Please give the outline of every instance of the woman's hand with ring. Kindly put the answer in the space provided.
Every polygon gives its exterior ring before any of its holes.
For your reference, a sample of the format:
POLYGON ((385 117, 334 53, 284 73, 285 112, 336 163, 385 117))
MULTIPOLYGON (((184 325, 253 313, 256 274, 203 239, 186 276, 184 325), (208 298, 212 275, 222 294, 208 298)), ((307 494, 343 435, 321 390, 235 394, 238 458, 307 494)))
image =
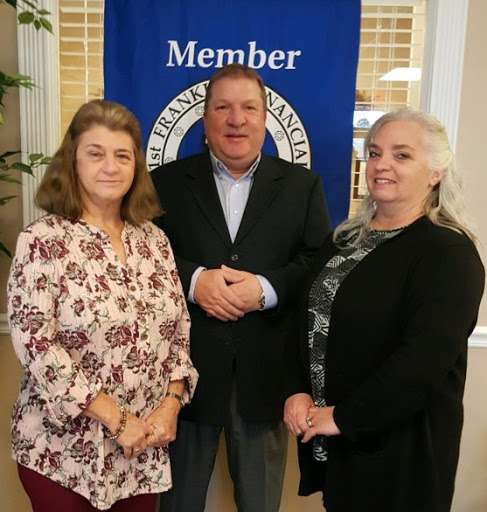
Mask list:
POLYGON ((145 421, 127 412, 127 419, 126 426, 123 432, 115 441, 123 448, 125 457, 129 459, 136 457, 141 452, 145 450, 148 445, 145 437, 150 433, 150 429, 145 421))
POLYGON ((176 400, 170 399, 172 400, 165 400, 147 419, 150 431, 147 437, 147 442, 149 446, 153 446, 160 447, 166 445, 171 442, 176 438, 177 428, 177 419, 180 408, 179 404, 176 400))
POLYGON ((302 442, 306 442, 315 436, 318 435, 332 436, 341 434, 341 433, 334 420, 333 416, 334 406, 329 406, 325 407, 310 407, 306 420, 308 427, 305 432, 303 437, 302 442))
POLYGON ((284 421, 288 429, 293 435, 298 436, 303 435, 309 425, 307 425, 307 419, 309 416, 309 410, 313 405, 312 397, 308 394, 304 393, 298 393, 291 396, 286 400, 284 410, 284 421))

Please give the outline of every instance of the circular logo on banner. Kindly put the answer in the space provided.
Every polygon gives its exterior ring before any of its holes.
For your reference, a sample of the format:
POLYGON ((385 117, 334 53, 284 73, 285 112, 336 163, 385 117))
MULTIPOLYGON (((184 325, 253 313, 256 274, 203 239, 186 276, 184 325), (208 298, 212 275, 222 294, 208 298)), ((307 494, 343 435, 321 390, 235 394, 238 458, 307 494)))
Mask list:
MULTIPOLYGON (((204 109, 204 102, 208 80, 204 80, 182 91, 165 106, 152 126, 147 145, 146 157, 149 171, 158 166, 176 160, 178 157, 181 144, 192 128, 203 117, 204 109)), ((277 154, 282 159, 311 168, 311 150, 309 140, 304 125, 296 112, 288 102, 274 90, 266 86, 267 106, 266 128, 274 143, 277 154)))

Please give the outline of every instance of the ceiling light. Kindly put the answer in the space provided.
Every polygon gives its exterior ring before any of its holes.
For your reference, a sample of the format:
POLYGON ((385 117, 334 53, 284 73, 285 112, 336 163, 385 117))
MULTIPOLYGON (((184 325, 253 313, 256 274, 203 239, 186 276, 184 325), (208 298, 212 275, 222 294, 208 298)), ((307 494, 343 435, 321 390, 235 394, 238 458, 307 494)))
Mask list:
POLYGON ((407 68, 403 67, 398 67, 393 69, 389 72, 382 76, 379 80, 382 81, 419 81, 421 77, 421 68, 417 67, 411 67, 407 68))

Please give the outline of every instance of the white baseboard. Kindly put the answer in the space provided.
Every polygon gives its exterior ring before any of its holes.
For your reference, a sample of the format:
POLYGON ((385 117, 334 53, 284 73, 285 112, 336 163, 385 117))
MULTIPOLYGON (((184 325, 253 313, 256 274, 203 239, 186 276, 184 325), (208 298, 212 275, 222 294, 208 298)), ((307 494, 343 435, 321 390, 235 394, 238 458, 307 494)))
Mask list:
POLYGON ((487 326, 477 326, 474 330, 469 339, 469 348, 487 348, 487 326))
MULTIPOLYGON (((487 326, 477 326, 473 332, 469 339, 469 348, 487 348, 487 326)), ((9 334, 9 330, 7 320, 7 314, 0 314, 0 335, 9 334)))
POLYGON ((0 314, 0 335, 2 335, 9 334, 9 330, 7 320, 7 315, 5 314, 0 314))

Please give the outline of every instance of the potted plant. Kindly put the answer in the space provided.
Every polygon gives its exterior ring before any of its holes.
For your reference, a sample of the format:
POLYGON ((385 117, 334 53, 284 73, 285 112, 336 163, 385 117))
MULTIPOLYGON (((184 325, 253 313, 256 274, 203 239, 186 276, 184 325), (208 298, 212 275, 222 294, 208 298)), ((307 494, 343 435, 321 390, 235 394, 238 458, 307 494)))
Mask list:
MULTIPOLYGON (((23 162, 19 159, 21 152, 20 150, 8 150, 0 154, 0 182, 4 182, 21 184, 21 181, 12 173, 15 171, 33 175, 33 170, 38 166, 48 164, 51 158, 39 153, 33 153, 28 155, 26 159, 27 163, 23 162)), ((32 24, 36 30, 44 29, 53 34, 52 25, 46 17, 50 14, 47 10, 38 7, 37 0, 0 0, 0 4, 4 3, 9 5, 16 9, 19 8, 19 12, 17 18, 19 24, 32 24)), ((36 86, 29 77, 21 74, 7 75, 0 70, 0 128, 5 130, 5 121, 2 114, 1 108, 3 104, 4 95, 12 88, 24 88, 31 89, 36 86)), ((6 196, 0 196, 0 207, 4 205, 16 197, 15 195, 10 195, 6 196)), ((11 257, 10 250, 0 241, 0 254, 4 254, 11 257)))

